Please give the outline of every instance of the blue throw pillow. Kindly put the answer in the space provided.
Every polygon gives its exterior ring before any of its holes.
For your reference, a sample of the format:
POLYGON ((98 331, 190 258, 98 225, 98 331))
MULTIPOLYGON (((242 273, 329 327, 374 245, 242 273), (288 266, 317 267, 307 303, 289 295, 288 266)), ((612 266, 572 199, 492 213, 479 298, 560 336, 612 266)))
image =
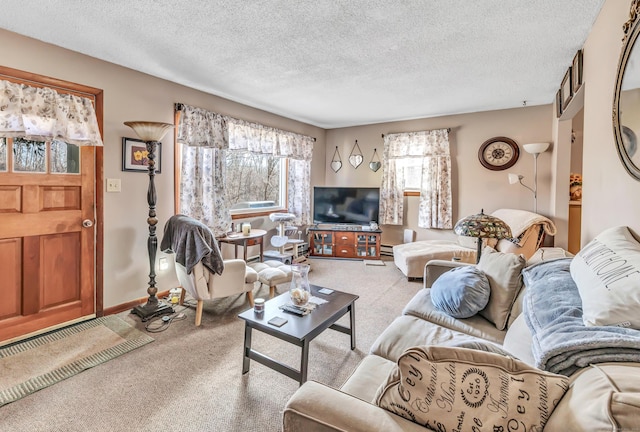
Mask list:
POLYGON ((431 297, 433 305, 439 310, 455 318, 467 318, 472 316, 484 308, 488 303, 490 295, 490 287, 488 279, 484 273, 475 266, 464 266, 455 268, 441 275, 433 284, 431 288, 431 297))

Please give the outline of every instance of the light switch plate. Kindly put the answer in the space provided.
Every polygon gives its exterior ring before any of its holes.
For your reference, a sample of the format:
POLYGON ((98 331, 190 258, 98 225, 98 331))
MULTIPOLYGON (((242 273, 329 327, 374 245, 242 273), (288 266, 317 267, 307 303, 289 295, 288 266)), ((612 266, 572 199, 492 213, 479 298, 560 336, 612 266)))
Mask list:
POLYGON ((106 191, 109 192, 121 192, 121 179, 107 179, 106 182, 107 188, 106 186, 106 191))

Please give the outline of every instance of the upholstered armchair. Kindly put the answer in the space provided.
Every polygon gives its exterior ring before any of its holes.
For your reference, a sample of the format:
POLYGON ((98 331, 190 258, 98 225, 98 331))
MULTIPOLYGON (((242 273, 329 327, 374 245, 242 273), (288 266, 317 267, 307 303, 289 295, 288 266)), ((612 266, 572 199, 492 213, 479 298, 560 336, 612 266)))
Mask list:
POLYGON ((204 301, 245 293, 249 303, 253 308, 253 294, 254 284, 258 278, 257 272, 246 264, 242 259, 224 260, 224 269, 221 275, 211 272, 200 262, 195 266, 189 275, 187 268, 176 261, 175 265, 177 277, 182 289, 180 304, 183 304, 186 292, 197 301, 195 322, 195 326, 201 326, 201 321, 204 301))
POLYGON ((183 290, 180 299, 180 304, 183 304, 186 292, 197 301, 195 324, 200 326, 204 301, 245 293, 250 305, 253 306, 253 292, 254 284, 258 278, 257 272, 240 259, 223 260, 216 240, 210 229, 202 223, 185 215, 174 215, 167 222, 164 229, 164 234, 161 245, 161 251, 168 253, 175 253, 175 265, 177 276, 183 290))

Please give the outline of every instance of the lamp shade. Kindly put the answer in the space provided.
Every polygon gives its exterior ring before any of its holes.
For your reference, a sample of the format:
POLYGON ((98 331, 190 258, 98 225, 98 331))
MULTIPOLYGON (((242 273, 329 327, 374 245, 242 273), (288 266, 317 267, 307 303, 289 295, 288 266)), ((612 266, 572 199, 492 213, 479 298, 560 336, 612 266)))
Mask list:
POLYGON ((523 147, 526 152, 532 154, 538 154, 546 151, 549 147, 550 143, 546 142, 541 142, 543 143, 535 143, 523 144, 523 147))
POLYGON ((513 173, 508 173, 508 179, 510 184, 515 184, 519 182, 524 178, 522 175, 513 173))
POLYGON ((146 142, 151 141, 159 142, 165 135, 168 130, 174 127, 173 124, 157 122, 137 121, 124 122, 125 125, 131 127, 141 140, 146 142))
POLYGON ((512 237, 511 229, 504 221, 494 216, 484 214, 482 210, 480 213, 466 217, 457 222, 454 228, 454 232, 458 235, 479 238, 494 238, 499 239, 512 237))

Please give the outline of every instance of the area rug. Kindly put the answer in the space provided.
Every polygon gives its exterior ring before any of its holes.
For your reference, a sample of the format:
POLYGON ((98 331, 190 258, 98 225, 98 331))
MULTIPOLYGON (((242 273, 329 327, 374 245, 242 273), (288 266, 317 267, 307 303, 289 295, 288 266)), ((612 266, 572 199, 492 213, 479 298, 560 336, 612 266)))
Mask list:
POLYGON ((13 402, 21 398, 121 355, 155 340, 134 328, 116 316, 108 316, 81 323, 23 341, 0 349, 0 406, 13 402))
POLYGON ((365 265, 368 266, 385 266, 385 265, 384 261, 380 260, 363 260, 365 265))

